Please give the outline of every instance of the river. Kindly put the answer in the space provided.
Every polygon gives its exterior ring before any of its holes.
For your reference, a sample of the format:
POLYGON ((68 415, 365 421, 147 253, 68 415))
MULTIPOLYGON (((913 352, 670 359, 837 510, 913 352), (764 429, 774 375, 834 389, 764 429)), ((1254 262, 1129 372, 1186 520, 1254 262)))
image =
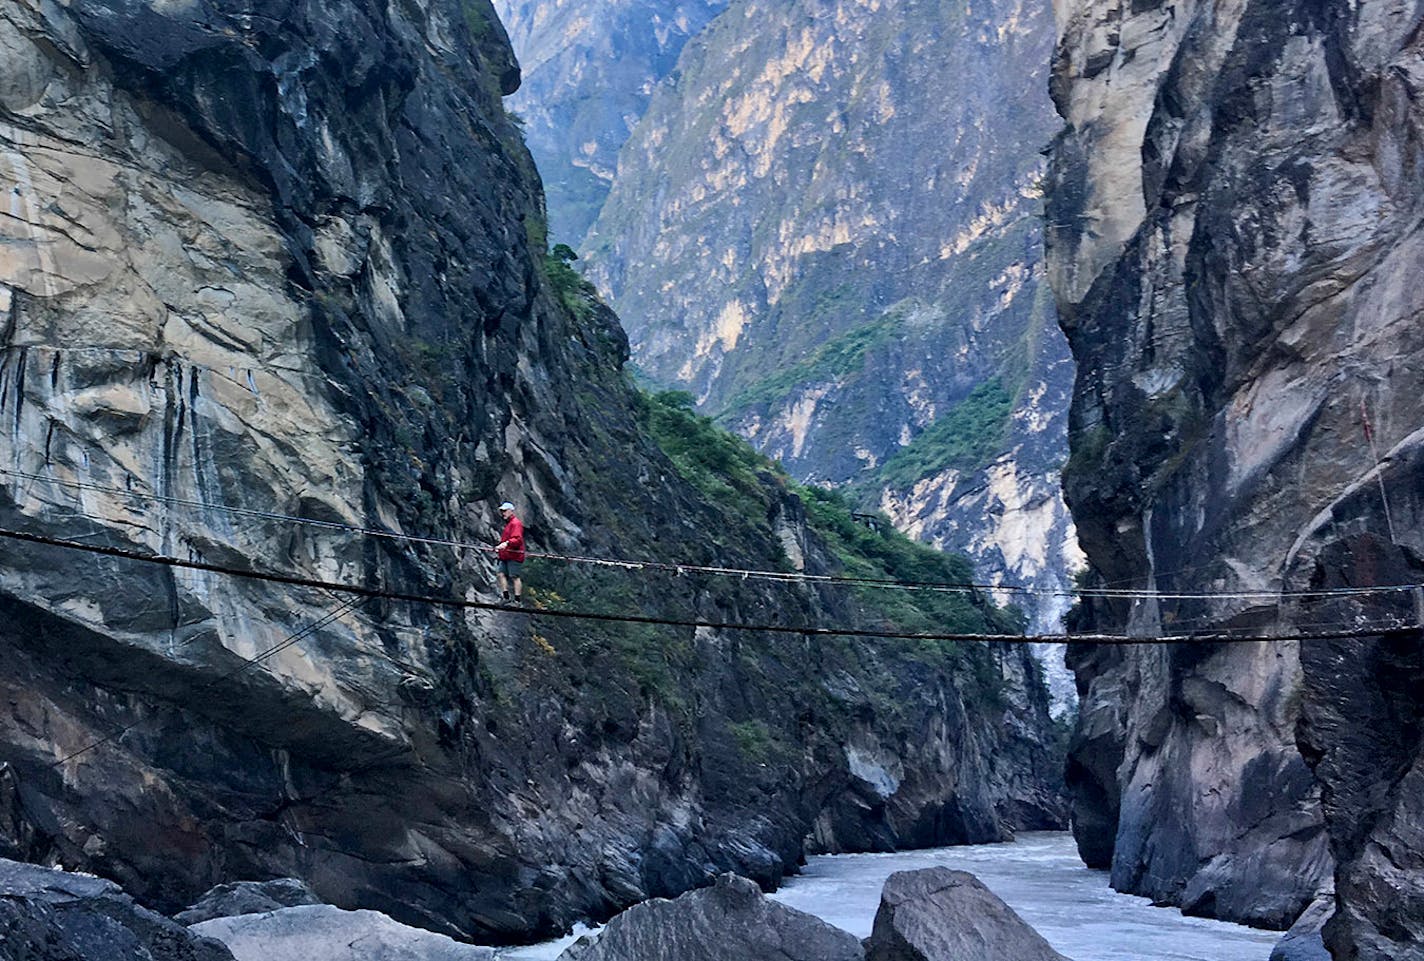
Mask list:
MULTIPOLYGON (((1075 961, 1266 961, 1280 934, 1215 921, 1186 917, 1174 909, 1152 907, 1146 899, 1119 894, 1108 888, 1106 872, 1087 870, 1078 859, 1070 835, 1058 833, 1032 833, 1010 844, 966 846, 886 854, 813 856, 800 875, 789 878, 773 898, 789 906, 811 913, 862 938, 869 935, 883 882, 893 872, 941 865, 974 873, 1062 953, 1075 961)), ((524 961, 549 961, 574 940, 573 936, 555 942, 502 952, 501 958, 524 961)))

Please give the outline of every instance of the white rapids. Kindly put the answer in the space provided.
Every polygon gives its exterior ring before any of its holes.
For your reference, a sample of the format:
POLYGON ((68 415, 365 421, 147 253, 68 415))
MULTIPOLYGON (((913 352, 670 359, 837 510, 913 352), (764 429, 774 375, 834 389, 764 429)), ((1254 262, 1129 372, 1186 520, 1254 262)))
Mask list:
MULTIPOLYGON (((1056 950, 1075 961, 1266 961, 1280 934, 1212 920, 1187 917, 1174 909, 1153 907, 1147 899, 1120 894, 1109 889, 1106 872, 1089 870, 1079 861, 1071 836, 1065 833, 1029 833, 1012 843, 953 847, 896 853, 819 856, 810 858, 801 874, 787 879, 773 899, 819 917, 862 938, 869 936, 883 883, 893 872, 937 866, 972 872, 1050 942, 1056 950)), ((502 952, 500 958, 524 961, 549 961, 576 938, 572 936, 553 942, 502 952)))

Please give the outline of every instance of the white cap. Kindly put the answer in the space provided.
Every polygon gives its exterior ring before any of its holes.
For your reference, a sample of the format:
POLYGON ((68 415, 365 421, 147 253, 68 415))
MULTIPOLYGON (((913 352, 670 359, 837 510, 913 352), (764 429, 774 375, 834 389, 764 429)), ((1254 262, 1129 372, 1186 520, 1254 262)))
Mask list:
POLYGON ((499 507, 500 510, 508 510, 512 511, 516 509, 513 503, 507 501, 500 504, 499 507))

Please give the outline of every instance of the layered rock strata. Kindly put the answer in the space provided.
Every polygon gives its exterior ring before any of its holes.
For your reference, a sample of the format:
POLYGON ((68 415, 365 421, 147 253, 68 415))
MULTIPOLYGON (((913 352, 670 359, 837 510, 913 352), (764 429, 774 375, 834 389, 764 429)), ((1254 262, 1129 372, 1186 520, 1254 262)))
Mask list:
MULTIPOLYGON (((1412 280, 1421 266, 1420 13, 1413 4, 1384 0, 1353 4, 1248 0, 1238 3, 1061 3, 1052 90, 1068 128, 1054 144, 1049 207, 1049 273, 1079 369, 1070 420, 1072 451, 1064 486, 1098 585, 1162 592, 1224 592, 1215 598, 1093 602, 1084 608, 1083 624, 1150 635, 1232 628, 1260 635, 1288 629, 1359 630, 1414 616, 1379 594, 1353 614, 1318 614, 1288 593, 1330 582, 1333 553, 1363 534, 1420 554, 1418 445, 1424 421, 1419 353, 1424 299, 1412 280)), ((1284 927, 1334 876, 1342 905, 1327 934, 1337 957, 1416 957, 1417 931, 1384 918, 1416 896, 1417 839, 1396 820, 1418 802, 1409 771, 1417 756, 1415 721, 1401 718, 1382 665, 1400 656, 1383 641, 1347 638, 1341 641, 1083 650, 1072 655, 1084 707, 1070 763, 1078 838, 1088 863, 1112 867, 1114 886, 1224 917, 1284 927), (1372 814, 1362 820, 1341 801, 1361 788, 1347 777, 1365 770, 1372 814), (1316 739, 1322 723, 1333 728, 1329 747, 1316 739), (1375 859, 1387 847, 1398 871, 1375 859)), ((1351 583, 1379 586, 1405 569, 1381 563, 1351 583)))
MULTIPOLYGON (((613 314, 587 299, 572 310, 545 272, 539 181, 501 98, 518 84, 518 67, 486 0, 194 2, 20 0, 0 6, 0 158, 8 210, 0 234, 0 527, 196 563, 468 601, 491 599, 488 552, 351 530, 423 534, 475 546, 493 536, 492 501, 516 500, 535 545, 579 554, 792 569, 779 529, 807 571, 834 571, 838 562, 807 528, 799 500, 767 476, 750 518, 708 500, 637 428, 640 409, 622 371, 628 346, 613 314)), ((7 644, 0 694, 0 853, 110 876, 147 904, 173 912, 218 882, 296 876, 326 902, 489 943, 532 937, 734 869, 770 885, 814 843, 843 848, 987 839, 1058 817, 1041 726, 1047 704, 1016 649, 1001 666, 984 651, 698 630, 615 627, 516 613, 369 599, 0 539, 0 635, 7 644)), ((529 569, 531 605, 666 615, 680 620, 883 625, 893 618, 844 593, 547 564, 529 569)), ((964 601, 970 623, 999 623, 984 603, 964 601)))

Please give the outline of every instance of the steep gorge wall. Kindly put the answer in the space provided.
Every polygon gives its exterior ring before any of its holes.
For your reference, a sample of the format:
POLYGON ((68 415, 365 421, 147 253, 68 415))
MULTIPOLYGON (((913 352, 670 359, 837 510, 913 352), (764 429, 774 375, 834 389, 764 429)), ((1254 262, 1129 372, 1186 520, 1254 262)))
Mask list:
MULTIPOLYGON (((492 8, 482 0, 376 3, 76 1, 65 6, 20 0, 0 6, 0 165, 8 216, 0 220, 0 469, 0 526, 209 563, 467 599, 490 598, 487 555, 303 526, 226 507, 478 542, 492 534, 492 501, 516 499, 539 546, 576 552, 774 567, 790 565, 772 529, 788 531, 808 569, 834 571, 837 562, 806 526, 800 502, 769 478, 755 518, 739 517, 704 498, 638 430, 639 408, 622 372, 628 346, 613 314, 592 304, 580 319, 561 306, 540 271, 542 199, 531 161, 501 103, 519 74, 492 8)), ((1047 704, 1022 652, 788 641, 785 636, 582 627, 537 616, 370 601, 1 540, 0 854, 99 872, 156 907, 172 910, 218 881, 295 874, 339 905, 378 908, 408 922, 487 941, 530 937, 732 869, 772 884, 811 844, 830 850, 993 838, 1058 819, 1043 731, 1047 704)), ((530 569, 540 597, 709 620, 886 624, 884 615, 844 596, 706 581, 530 569)), ((963 615, 993 622, 982 603, 963 615)))
MULTIPOLYGON (((899 528, 928 543, 970 555, 983 578, 1050 590, 1066 587, 1079 554, 1058 490, 1071 367, 1042 278, 1039 225, 1040 150, 1057 125, 1044 92, 1053 31, 1047 6, 1010 0, 983 2, 814 0, 780 3, 737 0, 687 44, 674 72, 658 87, 622 152, 609 197, 582 247, 590 272, 626 321, 637 365, 659 384, 688 389, 703 407, 808 482, 855 486, 865 506, 885 510, 899 528)), ((1042 628, 1055 629, 1062 605, 1032 610, 1042 628)))
MULTIPOLYGON (((1231 3, 1061 3, 1052 91, 1068 127, 1054 145, 1049 208, 1049 274, 1080 373, 1074 390, 1065 490, 1097 583, 1162 591, 1262 592, 1207 601, 1095 602, 1082 612, 1085 625, 1153 633, 1220 627, 1367 627, 1412 615, 1385 594, 1344 606, 1277 594, 1322 586, 1417 582, 1421 403, 1421 200, 1419 8, 1396 0, 1306 3, 1245 0, 1231 3)), ((1269 924, 1284 923, 1334 877, 1342 907, 1327 936, 1338 958, 1421 958, 1418 928, 1422 846, 1409 822, 1418 806, 1419 717, 1387 674, 1418 678, 1417 643, 1364 640, 1074 652, 1083 712, 1069 763, 1079 841, 1088 862, 1112 867, 1114 885, 1204 912, 1269 924)))

